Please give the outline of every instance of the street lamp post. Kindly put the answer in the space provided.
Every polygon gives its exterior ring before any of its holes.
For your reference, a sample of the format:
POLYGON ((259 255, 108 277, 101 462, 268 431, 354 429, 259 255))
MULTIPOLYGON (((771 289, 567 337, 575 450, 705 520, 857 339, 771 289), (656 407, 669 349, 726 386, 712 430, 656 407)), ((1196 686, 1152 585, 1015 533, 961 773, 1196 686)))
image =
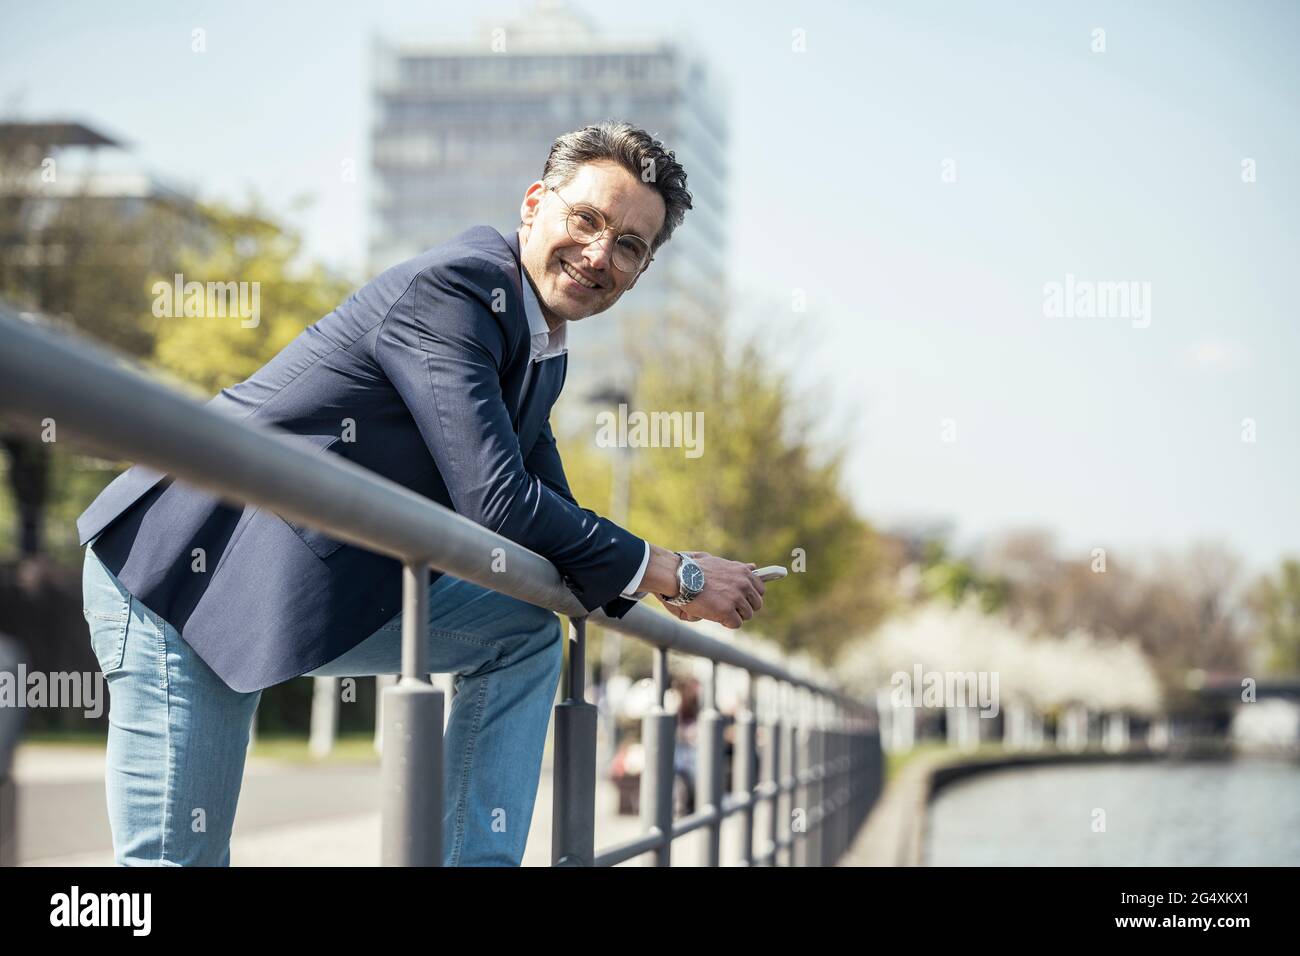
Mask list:
MULTIPOLYGON (((605 702, 602 714, 606 722, 605 733, 605 751, 602 762, 602 774, 606 774, 616 755, 617 749, 616 731, 617 727, 615 708, 609 698, 610 679, 618 672, 621 655, 621 634, 608 628, 601 628, 601 694, 605 702)), ((631 460, 629 447, 620 447, 615 450, 613 466, 609 518, 620 526, 626 526, 629 509, 631 460)), ((617 386, 609 385, 592 391, 586 397, 589 404, 601 406, 612 404, 617 411, 618 406, 631 404, 630 392, 617 386)))

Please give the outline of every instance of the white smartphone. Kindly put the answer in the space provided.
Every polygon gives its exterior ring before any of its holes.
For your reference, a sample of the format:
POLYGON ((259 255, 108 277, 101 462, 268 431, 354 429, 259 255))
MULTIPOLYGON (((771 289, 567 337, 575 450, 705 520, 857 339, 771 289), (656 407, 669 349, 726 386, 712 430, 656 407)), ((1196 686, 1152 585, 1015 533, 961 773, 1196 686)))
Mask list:
POLYGON ((780 579, 787 576, 787 569, 782 566, 768 566, 754 570, 751 572, 765 582, 780 579))

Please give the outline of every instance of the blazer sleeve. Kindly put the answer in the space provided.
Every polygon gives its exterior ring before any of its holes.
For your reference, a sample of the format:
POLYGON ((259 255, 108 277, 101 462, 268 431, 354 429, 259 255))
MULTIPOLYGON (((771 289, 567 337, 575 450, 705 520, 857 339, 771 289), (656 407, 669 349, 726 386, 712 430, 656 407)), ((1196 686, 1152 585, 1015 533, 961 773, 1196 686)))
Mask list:
POLYGON ((525 467, 529 472, 542 480, 545 484, 572 504, 577 505, 567 481, 550 422, 548 420, 543 426, 525 462, 525 467))
POLYGON ((544 477, 526 469, 501 388, 501 378, 510 352, 505 313, 493 309, 502 291, 515 287, 500 265, 484 258, 468 257, 422 271, 381 322, 375 342, 376 360, 410 411, 445 484, 455 511, 551 560, 586 610, 618 603, 620 592, 641 564, 645 541, 606 519, 575 504, 558 462, 543 464, 544 477))
MULTIPOLYGON (((544 425, 525 462, 525 468, 558 494, 576 506, 577 502, 569 487, 552 429, 548 420, 544 425)), ((622 618, 637 602, 620 596, 603 605, 604 612, 611 617, 622 618)), ((636 574, 635 566, 630 574, 636 574)))

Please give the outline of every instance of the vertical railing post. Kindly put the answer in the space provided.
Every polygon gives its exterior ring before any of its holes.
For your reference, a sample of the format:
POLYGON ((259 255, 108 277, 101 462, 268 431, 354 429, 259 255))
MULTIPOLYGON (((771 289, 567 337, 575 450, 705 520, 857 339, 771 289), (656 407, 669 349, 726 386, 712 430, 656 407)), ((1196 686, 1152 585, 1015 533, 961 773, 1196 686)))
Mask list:
POLYGON ((664 705, 669 682, 668 653, 665 648, 656 648, 654 672, 655 686, 655 702, 643 720, 644 765, 640 793, 640 816, 642 828, 646 830, 653 828, 659 832, 663 842, 654 851, 653 865, 663 867, 671 866, 671 839, 673 819, 674 760, 676 738, 676 715, 665 712, 664 705))
MULTIPOLYGON (((0 867, 17 866, 17 788, 11 776, 14 756, 25 714, 25 709, 4 706, 0 711, 0 867)), ((6 673, 12 678, 17 672, 20 661, 17 643, 0 634, 0 673, 6 673)))
POLYGON ((824 866, 822 851, 824 836, 826 781, 824 777, 826 769, 824 731, 821 718, 822 698, 815 692, 810 692, 810 721, 808 765, 814 777, 809 786, 808 805, 808 849, 806 866, 824 866))
POLYGON ((402 674, 397 684, 386 689, 383 707, 383 750, 381 760, 381 860, 387 866, 442 866, 443 768, 443 694, 430 683, 427 670, 428 568, 423 562, 406 562, 403 568, 402 643, 402 674))
POLYGON ((832 775, 834 771, 834 754, 830 699, 818 696, 819 741, 821 770, 822 775, 818 818, 817 865, 824 867, 830 865, 833 851, 833 828, 834 804, 837 782, 832 775))
POLYGON ((809 709, 805 692, 801 687, 795 690, 795 724, 792 729, 791 768, 794 785, 792 790, 791 837, 792 841, 790 865, 800 867, 810 865, 807 854, 809 832, 811 825, 811 782, 806 778, 811 766, 811 734, 809 709))
POLYGON ((846 708, 841 720, 840 743, 840 760, 844 761, 844 812, 840 827, 840 856, 844 856, 853 844, 853 836, 858 829, 858 821, 853 816, 854 777, 853 772, 853 712, 846 708))
POLYGON ((382 755, 383 745, 383 704, 386 689, 396 684, 398 677, 394 675, 382 674, 374 677, 375 695, 373 748, 376 753, 382 755))
POLYGON ((841 855, 846 854, 852 845, 857 829, 857 820, 855 814, 855 801, 857 793, 857 786, 855 744, 855 728, 856 720, 852 708, 846 707, 843 713, 842 724, 842 748, 843 758, 846 769, 845 776, 846 788, 842 830, 841 855))
POLYGON ((333 750, 337 737, 339 714, 339 680, 335 677, 314 677, 310 716, 309 752, 313 757, 322 758, 329 755, 333 750))
POLYGON ((856 712, 853 721, 853 732, 852 745, 854 768, 854 783, 855 805, 853 821, 854 835, 866 817, 871 805, 869 764, 867 750, 866 715, 856 712))
POLYGON ((855 829, 865 821, 874 802, 872 764, 868 715, 865 710, 856 717, 855 735, 855 748, 857 764, 858 794, 858 806, 855 823, 855 829))
POLYGON ((838 723, 834 701, 827 699, 826 704, 826 716, 827 724, 825 732, 828 778, 825 798, 826 808, 826 822, 822 857, 824 866, 833 866, 839 852, 839 839, 841 790, 845 783, 841 771, 839 756, 839 740, 838 723))
MULTIPOLYGON (((736 715, 734 735, 733 768, 733 792, 748 797, 752 801, 756 798, 757 770, 756 738, 757 676, 747 671, 747 690, 745 702, 736 715)), ((754 856, 754 839, 755 803, 751 803, 740 812, 740 836, 741 846, 739 863, 744 866, 752 866, 754 856)))
POLYGON ((878 721, 869 717, 864 736, 866 746, 868 782, 868 804, 873 805, 883 792, 885 773, 885 762, 878 729, 878 721))
POLYGON ((855 809, 852 817, 850 839, 851 843, 856 838, 860 825, 865 818, 867 801, 865 797, 866 785, 863 722, 863 718, 855 711, 852 721, 850 744, 852 755, 853 777, 853 790, 855 801, 855 809))
POLYGON ((553 774, 552 861, 554 865, 591 866, 595 855, 595 798, 598 708, 585 700, 585 617, 571 619, 563 699, 554 709, 555 728, 553 774))
POLYGON ((846 790, 848 781, 845 771, 843 755, 843 736, 841 731, 837 705, 833 701, 829 703, 830 723, 828 734, 831 771, 834 775, 830 786, 831 796, 827 844, 826 865, 833 866, 838 860, 843 848, 843 831, 845 815, 846 790))
POLYGON ((717 679, 718 663, 711 660, 706 663, 708 668, 699 720, 696 780, 696 813, 705 809, 719 813, 718 819, 706 826, 701 856, 701 865, 713 867, 719 866, 722 822, 721 816, 724 775, 723 749, 724 743, 724 721, 716 706, 717 679))
POLYGON ((793 829, 796 817, 795 812, 801 798, 797 778, 799 767, 799 748, 801 727, 797 690, 792 686, 788 686, 786 696, 785 717, 783 721, 783 739, 782 784, 784 795, 783 815, 781 822, 782 839, 786 843, 784 861, 787 866, 796 866, 796 846, 799 834, 793 829))
POLYGON ((780 866, 778 843, 781 833, 779 824, 782 816, 781 804, 782 766, 781 740, 784 733, 780 706, 782 686, 779 682, 774 682, 770 706, 771 717, 766 725, 766 738, 763 753, 762 778, 773 785, 773 793, 768 803, 767 830, 772 852, 769 866, 780 866))
POLYGON ((865 822, 875 799, 874 763, 871 748, 870 722, 866 713, 859 719, 858 742, 858 750, 860 758, 860 776, 862 791, 859 813, 861 821, 865 822))

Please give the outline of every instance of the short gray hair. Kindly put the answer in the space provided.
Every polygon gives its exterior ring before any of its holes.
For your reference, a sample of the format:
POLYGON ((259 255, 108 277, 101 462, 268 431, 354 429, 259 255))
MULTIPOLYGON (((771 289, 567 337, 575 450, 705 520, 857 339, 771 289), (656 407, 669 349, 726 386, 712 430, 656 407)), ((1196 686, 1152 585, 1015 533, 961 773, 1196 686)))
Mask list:
POLYGON ((616 161, 639 179, 657 189, 665 203, 666 211, 663 226, 650 245, 652 253, 668 240, 684 219, 686 210, 693 208, 691 194, 686 187, 686 173, 673 152, 645 131, 625 122, 607 121, 559 136, 552 145, 541 179, 548 188, 560 188, 572 181, 581 165, 602 160, 616 161))

